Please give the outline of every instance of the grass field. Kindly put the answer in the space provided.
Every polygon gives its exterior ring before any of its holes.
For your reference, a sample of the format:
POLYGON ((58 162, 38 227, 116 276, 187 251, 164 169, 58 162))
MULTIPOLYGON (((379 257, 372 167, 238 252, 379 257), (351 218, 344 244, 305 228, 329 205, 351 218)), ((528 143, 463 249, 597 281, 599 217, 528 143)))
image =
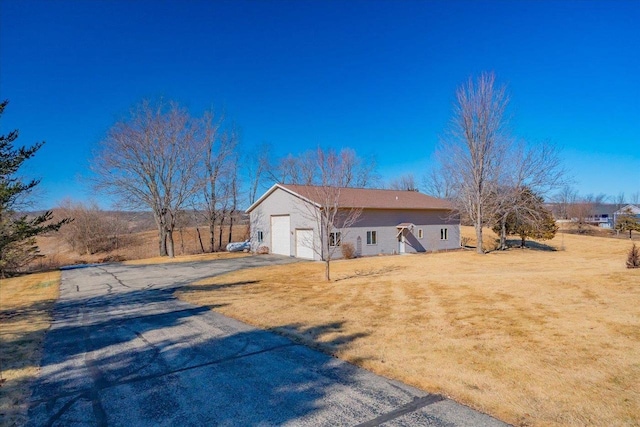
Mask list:
MULTIPOLYGON (((174 238, 176 259, 172 260, 165 257, 158 257, 158 241, 157 231, 152 230, 122 235, 120 247, 112 251, 81 255, 72 249, 70 245, 63 240, 60 234, 55 233, 37 238, 37 243, 43 256, 32 263, 30 271, 38 271, 54 269, 67 265, 130 260, 146 260, 141 263, 148 263, 150 259, 162 260, 162 262, 174 262, 191 255, 195 256, 194 261, 200 256, 206 259, 207 254, 202 254, 197 233, 195 228, 187 228, 180 232, 174 232, 174 238)), ((247 225, 238 224, 233 227, 233 242, 244 241, 247 237, 247 225)), ((208 228, 200 227, 201 238, 207 251, 208 228)), ((224 237, 228 237, 228 230, 224 229, 224 237)))
MULTIPOLYGON (((562 250, 514 249, 480 256, 470 251, 414 255, 377 257, 333 262, 333 282, 322 281, 324 264, 312 262, 248 270, 204 280, 178 293, 180 298, 200 305, 217 304, 221 313, 264 328, 272 328, 390 378, 394 378, 431 392, 440 393, 515 425, 640 425, 640 270, 625 269, 625 255, 631 245, 629 241, 567 234, 545 244, 562 250)), ((463 234, 472 235, 472 230, 465 228, 463 234)))
POLYGON ((0 426, 22 425, 26 420, 26 402, 30 392, 28 387, 37 374, 44 336, 51 323, 51 309, 59 294, 60 272, 41 273, 8 279, 0 279, 0 369, 3 383, 0 389, 0 426))

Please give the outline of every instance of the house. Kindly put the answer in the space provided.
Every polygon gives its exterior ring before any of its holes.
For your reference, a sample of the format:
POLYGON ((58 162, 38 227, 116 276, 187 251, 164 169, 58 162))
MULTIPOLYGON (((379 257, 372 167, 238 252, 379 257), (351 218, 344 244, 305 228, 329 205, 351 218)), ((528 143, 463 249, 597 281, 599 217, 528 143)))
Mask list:
POLYGON ((616 210, 616 205, 596 202, 581 201, 570 203, 548 203, 544 206, 550 210, 558 222, 565 222, 582 223, 609 229, 614 228, 614 213, 616 210))
POLYGON ((614 226, 618 224, 618 217, 630 215, 636 218, 640 221, 640 207, 630 204, 618 210, 613 213, 613 220, 614 226))
POLYGON ((347 242, 352 243, 357 256, 368 256, 380 254, 398 254, 460 248, 460 219, 453 214, 450 202, 411 191, 352 188, 330 188, 339 209, 345 216, 350 212, 358 212, 357 219, 352 224, 330 230, 322 230, 321 209, 332 204, 326 202, 326 187, 280 184, 275 184, 246 210, 250 215, 252 251, 257 251, 260 246, 268 247, 270 253, 315 260, 322 260, 328 250, 332 251, 331 258, 338 258, 342 256, 339 246, 347 242))

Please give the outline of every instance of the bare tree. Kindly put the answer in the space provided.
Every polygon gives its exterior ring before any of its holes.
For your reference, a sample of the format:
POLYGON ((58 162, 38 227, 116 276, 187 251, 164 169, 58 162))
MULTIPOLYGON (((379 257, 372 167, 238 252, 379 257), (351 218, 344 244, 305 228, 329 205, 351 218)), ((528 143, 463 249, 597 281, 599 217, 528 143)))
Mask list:
POLYGON ((496 86, 494 73, 482 73, 475 82, 470 78, 466 84, 458 88, 456 95, 457 100, 449 136, 442 141, 436 155, 439 165, 437 173, 451 178, 451 188, 455 189, 452 198, 458 211, 468 217, 474 225, 477 239, 477 253, 483 253, 483 227, 488 225, 493 221, 495 196, 498 190, 507 147, 509 142, 505 131, 506 120, 504 116, 508 101, 505 88, 496 86))
POLYGON ((576 201, 578 196, 577 191, 568 185, 564 185, 559 192, 554 195, 552 199, 556 205, 555 214, 557 218, 568 220, 571 219, 570 212, 572 203, 573 205, 576 201))
POLYGON ((236 155, 229 161, 230 172, 224 185, 225 191, 225 198, 226 202, 224 211, 225 215, 222 219, 220 226, 220 247, 222 247, 222 229, 224 220, 228 220, 228 239, 227 243, 231 243, 233 234, 233 226, 238 214, 239 191, 238 174, 238 156, 236 155))
POLYGON ((301 166, 303 163, 302 156, 295 156, 291 153, 286 156, 279 159, 272 165, 268 169, 268 174, 271 180, 280 183, 290 184, 309 185, 312 181, 312 177, 303 177, 301 166))
MULTIPOLYGON (((202 180, 203 186, 204 213, 209 229, 209 243, 211 252, 216 251, 216 225, 222 227, 227 213, 228 199, 228 187, 226 182, 231 174, 235 174, 236 163, 231 160, 235 159, 238 140, 238 134, 233 130, 221 131, 222 119, 216 119, 212 112, 206 112, 202 120, 200 132, 201 148, 204 152, 203 160, 204 164, 202 180)), ((218 248, 222 245, 221 228, 220 230, 218 248)))
POLYGON ((339 176, 331 176, 340 187, 367 187, 374 184, 377 180, 375 159, 371 158, 365 159, 359 157, 353 149, 344 148, 337 152, 332 149, 325 150, 318 148, 314 150, 310 150, 296 156, 290 154, 278 160, 275 166, 270 167, 269 177, 276 181, 285 184, 308 185, 323 185, 323 181, 327 178, 324 174, 328 172, 325 168, 339 165, 339 176), (334 165, 321 165, 319 161, 328 162, 334 162, 334 165))
POLYGON ((456 179, 451 175, 444 173, 444 167, 440 166, 439 167, 433 168, 422 178, 423 184, 426 194, 439 198, 449 200, 453 200, 456 194, 457 194, 455 186, 456 179))
POLYGON ((317 185, 307 187, 305 191, 307 198, 313 203, 305 203, 303 215, 314 222, 320 235, 318 241, 305 243, 325 262, 325 280, 330 281, 330 263, 340 249, 341 243, 346 236, 350 227, 358 220, 362 211, 359 207, 349 206, 349 201, 342 196, 347 184, 354 182, 350 176, 354 168, 354 162, 350 158, 331 150, 323 150, 319 148, 312 155, 308 153, 305 167, 313 170, 313 174, 317 180, 317 185))
POLYGON ((396 190, 411 191, 415 191, 415 192, 419 191, 415 178, 413 174, 406 174, 391 180, 388 185, 388 188, 396 190))
POLYGON ((246 178, 249 185, 248 192, 248 202, 250 206, 252 204, 257 200, 258 192, 262 187, 264 179, 270 167, 269 154, 272 148, 267 144, 262 144, 254 150, 247 154, 245 160, 243 169, 246 173, 246 178))
POLYGON ((106 137, 100 144, 99 151, 93 160, 92 167, 98 188, 106 191, 115 196, 126 206, 134 208, 148 208, 152 210, 158 231, 160 255, 173 257, 175 253, 173 237, 177 213, 196 192, 196 175, 197 157, 194 144, 194 126, 188 113, 175 102, 163 102, 153 103, 145 100, 133 109, 129 118, 113 125, 106 137))
POLYGON ((112 217, 100 209, 98 205, 94 202, 85 203, 77 202, 67 199, 62 202, 54 211, 55 216, 75 218, 74 220, 61 228, 60 233, 63 239, 70 245, 72 249, 80 254, 92 254, 104 251, 115 249, 117 240, 115 240, 121 226, 117 218, 112 217))
POLYGON ((611 199, 612 203, 616 205, 616 210, 618 210, 622 208, 626 205, 624 192, 621 192, 617 194, 619 195, 612 196, 611 199))
POLYGON ((348 148, 343 148, 339 153, 341 167, 343 175, 341 179, 341 183, 343 187, 354 187, 363 188, 374 184, 377 180, 376 167, 376 160, 372 157, 364 159, 356 154, 355 150, 348 148))
POLYGON ((638 205, 640 204, 640 191, 638 192, 632 193, 629 199, 629 201, 631 204, 638 205))

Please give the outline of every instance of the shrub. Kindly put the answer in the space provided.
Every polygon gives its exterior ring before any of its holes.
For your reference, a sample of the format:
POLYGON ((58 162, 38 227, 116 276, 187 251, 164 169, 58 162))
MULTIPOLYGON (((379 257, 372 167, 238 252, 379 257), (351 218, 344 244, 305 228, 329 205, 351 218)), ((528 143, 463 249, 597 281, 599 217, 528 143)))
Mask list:
POLYGON ((353 244, 348 242, 343 242, 341 245, 341 250, 342 254, 345 259, 352 259, 356 257, 356 252, 353 244))
POLYGON ((632 247, 628 253, 627 258, 626 264, 627 268, 640 268, 640 248, 637 247, 635 243, 632 246, 632 247))
POLYGON ((261 246, 256 250, 257 254, 269 254, 269 248, 266 246, 261 246))

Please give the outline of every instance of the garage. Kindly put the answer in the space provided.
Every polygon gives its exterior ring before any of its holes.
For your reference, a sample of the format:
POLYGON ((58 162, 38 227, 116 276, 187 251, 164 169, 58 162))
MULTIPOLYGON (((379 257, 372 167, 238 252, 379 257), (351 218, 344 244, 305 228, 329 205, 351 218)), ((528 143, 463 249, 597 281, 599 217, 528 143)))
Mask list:
POLYGON ((296 257, 306 259, 314 259, 313 242, 313 229, 296 229, 296 257))
POLYGON ((271 250, 272 254, 277 254, 289 256, 291 255, 290 240, 290 215, 283 215, 281 216, 271 216, 271 237, 272 241, 271 250))

